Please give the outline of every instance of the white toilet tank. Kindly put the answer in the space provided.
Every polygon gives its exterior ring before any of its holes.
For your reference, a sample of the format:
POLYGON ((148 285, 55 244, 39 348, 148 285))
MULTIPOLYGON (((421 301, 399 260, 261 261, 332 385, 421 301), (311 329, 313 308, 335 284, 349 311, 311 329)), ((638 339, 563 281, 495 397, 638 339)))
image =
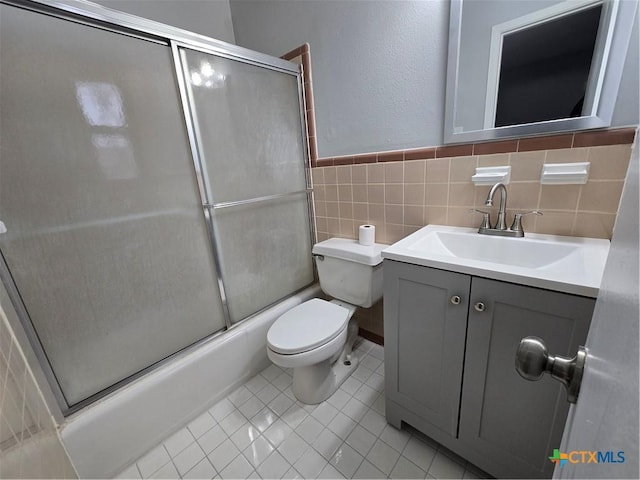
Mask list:
POLYGON ((315 258, 321 287, 326 294, 348 303, 366 308, 370 307, 382 297, 382 290, 383 276, 381 251, 389 245, 375 243, 371 246, 360 245, 357 240, 337 238, 333 238, 314 244, 312 251, 315 258))

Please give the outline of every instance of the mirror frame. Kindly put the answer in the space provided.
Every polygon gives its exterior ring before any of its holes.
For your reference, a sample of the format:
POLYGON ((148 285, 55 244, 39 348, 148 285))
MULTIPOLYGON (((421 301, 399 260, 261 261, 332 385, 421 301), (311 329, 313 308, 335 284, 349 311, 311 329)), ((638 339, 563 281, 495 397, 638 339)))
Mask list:
POLYGON ((614 13, 611 17, 606 36, 610 40, 605 47, 605 55, 602 61, 598 75, 603 77, 600 95, 595 101, 597 105, 596 112, 591 115, 494 128, 481 129, 462 132, 456 132, 454 123, 457 106, 457 91, 459 72, 460 37, 462 22, 462 12, 464 0, 451 0, 448 59, 446 85, 444 143, 449 144, 496 140, 533 135, 558 133, 610 127, 631 35, 638 2, 629 0, 604 0, 604 3, 612 3, 614 13))

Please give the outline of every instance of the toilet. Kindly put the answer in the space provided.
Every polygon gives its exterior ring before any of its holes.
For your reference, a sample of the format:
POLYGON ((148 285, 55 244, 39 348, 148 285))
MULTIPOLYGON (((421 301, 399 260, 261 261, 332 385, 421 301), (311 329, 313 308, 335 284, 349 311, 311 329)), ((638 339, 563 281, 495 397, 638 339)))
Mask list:
POLYGON ((332 238, 313 245, 312 253, 315 259, 321 288, 328 295, 335 299, 330 301, 314 298, 296 306, 279 317, 270 328, 267 335, 267 352, 270 360, 281 367, 293 368, 293 393, 298 400, 306 404, 318 404, 332 395, 357 366, 358 360, 352 349, 358 333, 357 323, 352 317, 357 307, 369 308, 382 297, 382 262, 381 251, 388 245, 376 244, 369 246, 360 245, 357 240, 332 238))

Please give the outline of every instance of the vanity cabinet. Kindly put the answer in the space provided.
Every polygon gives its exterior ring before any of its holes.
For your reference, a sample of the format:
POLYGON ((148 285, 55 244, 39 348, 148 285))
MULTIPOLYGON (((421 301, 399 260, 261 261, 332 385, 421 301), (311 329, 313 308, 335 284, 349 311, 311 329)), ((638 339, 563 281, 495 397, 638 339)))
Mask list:
POLYGON ((384 315, 386 397, 406 409, 419 415, 421 420, 429 423, 447 435, 456 436, 457 432, 467 320, 467 307, 471 276, 384 260, 384 315))
POLYGON ((573 356, 579 345, 585 342, 596 299, 519 285, 385 259, 384 267, 384 310, 386 407, 387 421, 398 428, 403 420, 496 477, 509 478, 551 478, 554 464, 547 459, 560 444, 569 405, 562 385, 547 376, 537 382, 524 381, 515 371, 515 353, 521 338, 533 335, 543 338, 552 354, 573 356))

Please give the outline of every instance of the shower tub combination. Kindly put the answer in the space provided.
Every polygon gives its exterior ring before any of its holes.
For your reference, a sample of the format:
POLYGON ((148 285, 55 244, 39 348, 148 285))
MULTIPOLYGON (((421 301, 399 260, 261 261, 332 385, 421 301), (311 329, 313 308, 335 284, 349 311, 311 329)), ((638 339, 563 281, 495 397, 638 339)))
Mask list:
POLYGON ((197 413, 266 366, 266 331, 281 313, 317 293, 311 249, 314 238, 301 69, 292 63, 167 26, 75 0, 0 0, 0 39, 2 43, 0 95, 3 142, 0 183, 0 219, 7 228, 0 236, 0 275, 24 335, 54 415, 62 425, 62 437, 81 477, 109 477, 197 413))
POLYGON ((230 331, 211 340, 193 351, 173 360, 167 364, 71 417, 62 430, 62 438, 81 478, 111 478, 162 440, 269 365, 266 347, 266 337, 268 329, 278 317, 288 310, 320 293, 319 286, 312 286, 286 299, 230 331))

